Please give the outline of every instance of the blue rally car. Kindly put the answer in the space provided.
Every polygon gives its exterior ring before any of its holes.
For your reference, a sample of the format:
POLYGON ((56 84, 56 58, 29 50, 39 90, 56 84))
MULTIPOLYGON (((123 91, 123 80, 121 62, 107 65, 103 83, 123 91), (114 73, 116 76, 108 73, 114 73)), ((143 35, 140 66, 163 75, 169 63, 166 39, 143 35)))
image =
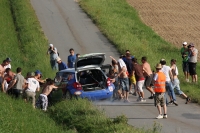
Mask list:
POLYGON ((78 95, 83 98, 86 98, 92 100, 96 100, 109 98, 113 95, 113 91, 116 87, 111 83, 110 78, 107 77, 104 70, 108 68, 102 65, 105 59, 105 53, 89 53, 91 54, 87 54, 83 55, 76 60, 75 64, 75 68, 70 68, 57 72, 55 79, 56 85, 63 89, 63 93, 69 92, 72 95, 78 95))

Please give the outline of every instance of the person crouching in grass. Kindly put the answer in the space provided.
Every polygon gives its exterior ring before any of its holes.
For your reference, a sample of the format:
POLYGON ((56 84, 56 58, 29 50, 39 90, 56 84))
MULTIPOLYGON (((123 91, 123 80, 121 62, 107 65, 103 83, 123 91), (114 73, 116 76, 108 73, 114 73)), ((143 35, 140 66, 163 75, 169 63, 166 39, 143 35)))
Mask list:
POLYGON ((44 88, 42 92, 39 96, 38 101, 37 99, 36 106, 37 108, 41 108, 42 110, 46 111, 48 106, 48 97, 47 97, 51 92, 53 89, 57 89, 58 87, 54 85, 54 81, 52 80, 50 80, 49 83, 49 85, 48 85, 44 88))
POLYGON ((157 64, 156 67, 156 73, 153 79, 154 79, 154 84, 155 100, 155 107, 156 105, 159 112, 159 114, 156 118, 158 119, 167 118, 167 109, 165 99, 165 93, 166 91, 165 86, 166 78, 165 74, 161 71, 162 67, 162 65, 161 64, 157 64), (164 115, 162 115, 161 107, 163 107, 164 113, 164 115))

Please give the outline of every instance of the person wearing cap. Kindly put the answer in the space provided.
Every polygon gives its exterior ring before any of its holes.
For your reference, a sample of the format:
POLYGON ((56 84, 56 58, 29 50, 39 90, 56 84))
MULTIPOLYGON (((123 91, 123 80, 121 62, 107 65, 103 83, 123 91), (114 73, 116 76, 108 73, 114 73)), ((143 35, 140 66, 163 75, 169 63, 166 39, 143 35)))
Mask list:
POLYGON ((4 66, 5 70, 7 68, 9 68, 11 69, 11 65, 10 62, 12 61, 9 57, 5 59, 5 61, 7 65, 4 66))
MULTIPOLYGON (((172 87, 172 83, 174 80, 172 74, 171 69, 170 67, 166 65, 166 63, 165 59, 161 59, 160 62, 160 63, 162 66, 162 67, 161 71, 165 74, 166 78, 166 88, 168 92, 168 94, 170 98, 170 102, 167 104, 172 104, 172 103, 176 105, 177 107, 178 105, 178 103, 176 101, 176 97, 173 86, 172 87)), ((167 98, 166 101, 167 103, 167 98)))
POLYGON ((36 80, 35 73, 33 72, 30 73, 30 78, 28 78, 26 82, 27 88, 25 88, 25 97, 26 101, 29 100, 30 97, 32 100, 32 105, 35 109, 35 101, 36 91, 39 91, 40 90, 40 86, 38 81, 36 80))
POLYGON ((75 63, 76 59, 77 58, 75 52, 74 54, 74 49, 72 48, 69 50, 70 54, 68 57, 68 64, 67 62, 68 68, 74 68, 75 63))
POLYGON ((192 80, 192 82, 198 83, 197 82, 197 78, 196 67, 198 55, 198 50, 195 48, 193 43, 191 43, 188 45, 189 57, 189 61, 188 59, 189 67, 189 72, 191 76, 192 80))
POLYGON ((188 63, 189 55, 188 57, 189 54, 187 46, 187 42, 183 42, 182 46, 183 44, 183 47, 181 49, 181 53, 183 61, 182 63, 182 67, 185 77, 185 79, 188 83, 189 81, 189 67, 188 63))
POLYGON ((154 86, 155 98, 154 96, 155 100, 155 106, 157 107, 159 114, 156 118, 158 119, 167 118, 167 109, 165 100, 166 84, 166 77, 164 73, 163 73, 161 69, 162 69, 162 65, 161 64, 157 64, 156 67, 156 73, 153 78, 154 86), (163 109, 164 113, 162 113, 161 107, 163 107, 163 109))
POLYGON ((51 68, 54 70, 58 70, 58 67, 57 60, 56 60, 58 56, 57 48, 52 45, 54 44, 49 44, 49 48, 48 49, 47 54, 50 54, 50 60, 51 68))
POLYGON ((40 70, 36 70, 35 73, 35 78, 40 84, 41 85, 45 83, 45 80, 40 79, 42 78, 42 74, 40 70))
POLYGON ((60 57, 58 57, 57 60, 59 71, 63 70, 68 68, 66 64, 63 62, 62 61, 60 57))

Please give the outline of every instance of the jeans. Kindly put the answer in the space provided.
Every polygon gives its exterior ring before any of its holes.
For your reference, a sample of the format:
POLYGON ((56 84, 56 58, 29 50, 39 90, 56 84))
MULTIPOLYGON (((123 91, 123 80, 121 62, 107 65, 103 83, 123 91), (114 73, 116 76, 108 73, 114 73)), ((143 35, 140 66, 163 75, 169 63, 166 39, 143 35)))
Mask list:
POLYGON ((173 86, 171 81, 166 81, 166 89, 168 93, 169 96, 171 96, 173 101, 176 101, 176 97, 174 91, 173 86))
POLYGON ((19 98, 22 93, 22 89, 13 89, 13 95, 16 97, 14 98, 19 98))
POLYGON ((58 65, 57 60, 50 60, 51 68, 54 70, 58 70, 58 65))
POLYGON ((129 90, 129 82, 128 78, 121 78, 119 79, 120 83, 120 84, 122 88, 122 90, 128 92, 129 90))
POLYGON ((179 95, 183 94, 183 93, 180 89, 180 84, 179 86, 180 82, 178 78, 174 79, 174 80, 173 84, 172 82, 173 88, 177 90, 179 95))

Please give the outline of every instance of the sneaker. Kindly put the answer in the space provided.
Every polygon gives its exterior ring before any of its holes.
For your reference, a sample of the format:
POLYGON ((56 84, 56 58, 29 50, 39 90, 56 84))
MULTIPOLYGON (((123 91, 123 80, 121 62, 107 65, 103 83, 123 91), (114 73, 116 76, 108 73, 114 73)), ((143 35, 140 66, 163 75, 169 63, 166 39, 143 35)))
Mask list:
POLYGON ((148 99, 153 99, 154 97, 155 96, 152 96, 148 97, 148 99))
POLYGON ((137 93, 135 92, 131 95, 137 96, 137 93))
POLYGON ((133 94, 133 92, 131 91, 129 91, 129 94, 133 94))
POLYGON ((186 104, 192 100, 188 97, 186 99, 186 103, 184 104, 186 104))
POLYGON ((173 101, 171 101, 166 104, 170 105, 168 104, 173 104, 173 101))
POLYGON ((130 103, 130 101, 128 100, 124 100, 124 103, 130 103))
POLYGON ((177 107, 178 105, 179 104, 175 101, 173 101, 173 105, 174 103, 177 107))
POLYGON ((137 101, 141 101, 142 97, 138 97, 137 100, 137 101))
POLYGON ((164 118, 163 117, 163 116, 164 115, 160 114, 155 118, 160 119, 164 118))
POLYGON ((167 119, 167 114, 165 114, 164 113, 163 118, 167 119))
POLYGON ((143 98, 142 97, 140 101, 142 102, 146 102, 146 99, 143 98))

